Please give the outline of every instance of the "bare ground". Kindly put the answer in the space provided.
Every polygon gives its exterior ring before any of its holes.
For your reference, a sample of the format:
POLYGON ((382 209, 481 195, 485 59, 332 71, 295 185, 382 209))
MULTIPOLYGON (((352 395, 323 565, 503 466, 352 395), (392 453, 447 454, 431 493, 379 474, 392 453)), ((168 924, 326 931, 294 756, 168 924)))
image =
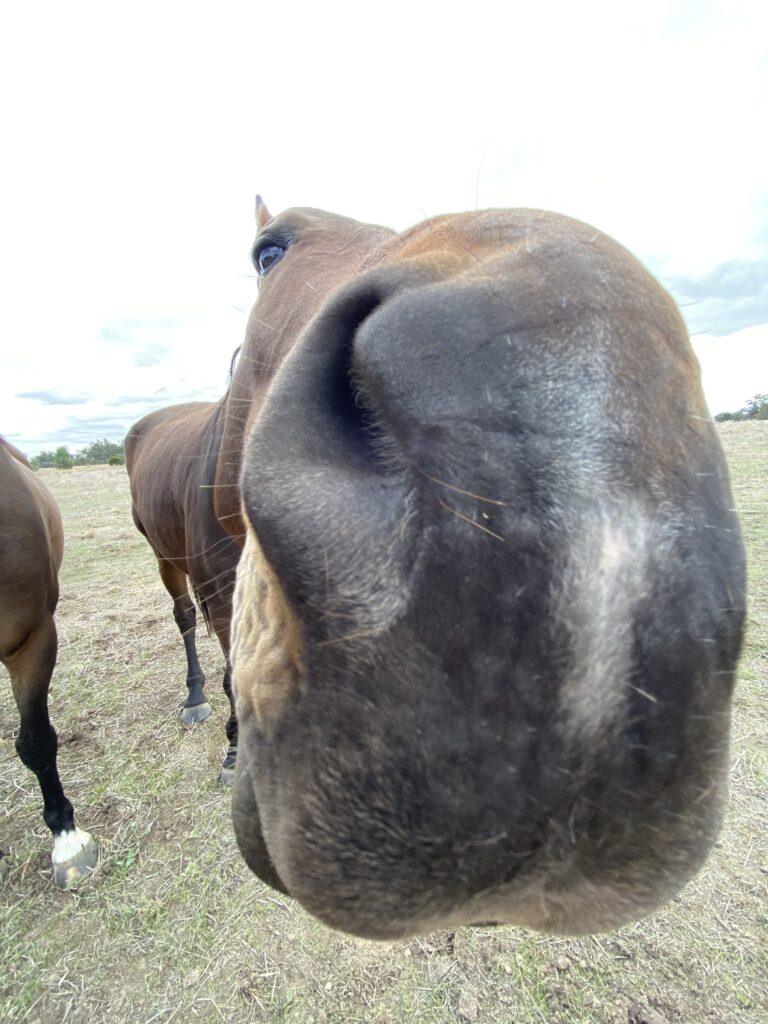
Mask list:
POLYGON ((722 432, 750 554, 750 627, 735 704, 730 812, 718 846, 703 873, 659 914, 618 932, 580 940, 547 939, 515 929, 467 929, 389 945, 359 942, 330 931, 254 879, 238 857, 229 822, 228 796, 215 783, 225 743, 226 700, 220 689, 221 658, 213 641, 200 640, 214 714, 206 724, 184 731, 175 718, 183 693, 183 651, 149 549, 131 525, 126 472, 115 466, 44 474, 64 513, 67 542, 59 615, 60 651, 50 705, 61 740, 60 771, 82 826, 94 832, 103 850, 97 874, 75 892, 61 893, 51 882, 49 839, 34 778, 19 762, 12 747, 17 720, 9 686, 0 686, 0 844, 13 855, 13 869, 0 890, 0 1020, 4 1024, 224 1022, 523 1022, 621 1022, 631 1024, 768 1022, 768 700, 768 423, 724 424, 722 432))

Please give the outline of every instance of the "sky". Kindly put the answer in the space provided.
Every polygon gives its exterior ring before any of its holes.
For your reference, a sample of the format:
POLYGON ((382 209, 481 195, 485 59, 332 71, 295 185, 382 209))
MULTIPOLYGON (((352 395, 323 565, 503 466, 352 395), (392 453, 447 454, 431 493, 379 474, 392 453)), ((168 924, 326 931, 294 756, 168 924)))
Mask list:
POLYGON ((313 206, 401 229, 434 214, 493 206, 548 208, 585 220, 629 247, 670 290, 689 325, 711 413, 737 409, 768 385, 768 4, 738 0, 501 3, 389 2, 385 5, 233 2, 73 2, 4 5, 0 20, 0 128, 4 155, 0 165, 0 431, 30 455, 65 443, 73 451, 103 437, 117 441, 144 412, 175 402, 220 396, 257 289, 248 254, 254 234, 254 196, 259 191, 274 214, 289 206, 313 206))

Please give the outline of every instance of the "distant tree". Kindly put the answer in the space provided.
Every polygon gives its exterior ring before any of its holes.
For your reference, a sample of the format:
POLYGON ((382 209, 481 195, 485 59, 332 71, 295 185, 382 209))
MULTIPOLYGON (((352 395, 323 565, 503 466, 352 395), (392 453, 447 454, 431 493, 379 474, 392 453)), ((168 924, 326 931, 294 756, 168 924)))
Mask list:
POLYGON ((84 465, 107 464, 120 465, 124 464, 124 447, 123 442, 111 442, 107 438, 90 443, 72 455, 66 446, 60 446, 54 451, 43 451, 29 460, 34 469, 54 467, 59 468, 69 468, 73 465, 84 465))
POLYGON ((95 441, 81 449, 75 456, 75 462, 80 465, 109 464, 113 457, 124 458, 123 442, 112 442, 105 438, 95 441))
POLYGON ((768 394, 756 394, 745 403, 744 407, 734 412, 719 413, 714 419, 719 422, 728 421, 739 421, 749 419, 757 419, 764 420, 768 419, 768 394))
POLYGON ((74 464, 73 458, 66 446, 59 446, 54 453, 54 466, 59 469, 71 469, 74 464))
POLYGON ((764 394, 756 394, 745 405, 746 418, 763 419, 768 419, 768 395, 764 394))
POLYGON ((43 451, 30 459, 30 463, 34 469, 49 468, 55 465, 55 451, 43 451))

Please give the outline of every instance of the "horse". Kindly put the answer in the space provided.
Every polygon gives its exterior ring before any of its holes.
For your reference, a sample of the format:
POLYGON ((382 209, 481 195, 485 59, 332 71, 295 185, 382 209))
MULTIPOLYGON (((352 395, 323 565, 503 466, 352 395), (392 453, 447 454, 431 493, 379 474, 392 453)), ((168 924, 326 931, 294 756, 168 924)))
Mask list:
POLYGON ((220 781, 226 785, 231 781, 236 754, 237 730, 229 660, 231 608, 236 566, 241 554, 239 516, 231 519, 232 532, 225 530, 214 509, 214 487, 217 459, 226 458, 221 449, 222 420, 227 400, 227 395, 218 403, 197 402, 171 406, 149 414, 132 426, 125 440, 125 459, 130 482, 133 522, 148 541, 156 557, 160 577, 173 602, 173 614, 184 643, 187 665, 187 697, 179 716, 189 726, 206 720, 212 712, 204 691, 205 677, 199 662, 196 647, 196 611, 189 587, 202 610, 207 627, 217 635, 225 660, 223 685, 231 710, 225 727, 229 746, 220 771, 220 781))
POLYGON ((63 525, 55 499, 20 451, 0 436, 0 659, 8 671, 20 718, 20 730, 14 745, 22 762, 36 775, 44 802, 43 817, 53 836, 52 858, 55 883, 64 889, 89 874, 98 863, 98 846, 90 834, 76 826, 72 804, 64 793, 57 767, 57 735, 49 717, 48 694, 57 654, 57 635, 54 616, 59 594, 58 574, 63 556, 63 525))
MULTIPOLYGON (((627 250, 597 229, 560 214, 530 209, 498 209, 434 217, 402 233, 304 207, 273 216, 259 200, 253 260, 261 283, 238 366, 241 403, 224 424, 228 452, 236 449, 246 536, 234 598, 232 660, 240 738, 232 797, 236 839, 250 869, 331 927, 368 938, 393 939, 467 924, 513 924, 557 934, 592 933, 637 920, 673 896, 702 865, 718 834, 726 798, 731 699, 745 615, 745 560, 724 457, 702 393, 699 369, 680 315, 669 294, 627 250)), ((237 490, 219 492, 236 508, 237 490)))

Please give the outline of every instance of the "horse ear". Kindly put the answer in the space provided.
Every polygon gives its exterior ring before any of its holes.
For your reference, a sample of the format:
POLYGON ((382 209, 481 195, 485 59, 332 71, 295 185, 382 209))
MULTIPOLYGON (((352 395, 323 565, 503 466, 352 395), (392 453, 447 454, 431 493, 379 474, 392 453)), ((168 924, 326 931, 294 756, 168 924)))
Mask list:
POLYGON ((273 219, 266 205, 259 194, 256 197, 256 216, 257 228, 259 232, 273 219))

